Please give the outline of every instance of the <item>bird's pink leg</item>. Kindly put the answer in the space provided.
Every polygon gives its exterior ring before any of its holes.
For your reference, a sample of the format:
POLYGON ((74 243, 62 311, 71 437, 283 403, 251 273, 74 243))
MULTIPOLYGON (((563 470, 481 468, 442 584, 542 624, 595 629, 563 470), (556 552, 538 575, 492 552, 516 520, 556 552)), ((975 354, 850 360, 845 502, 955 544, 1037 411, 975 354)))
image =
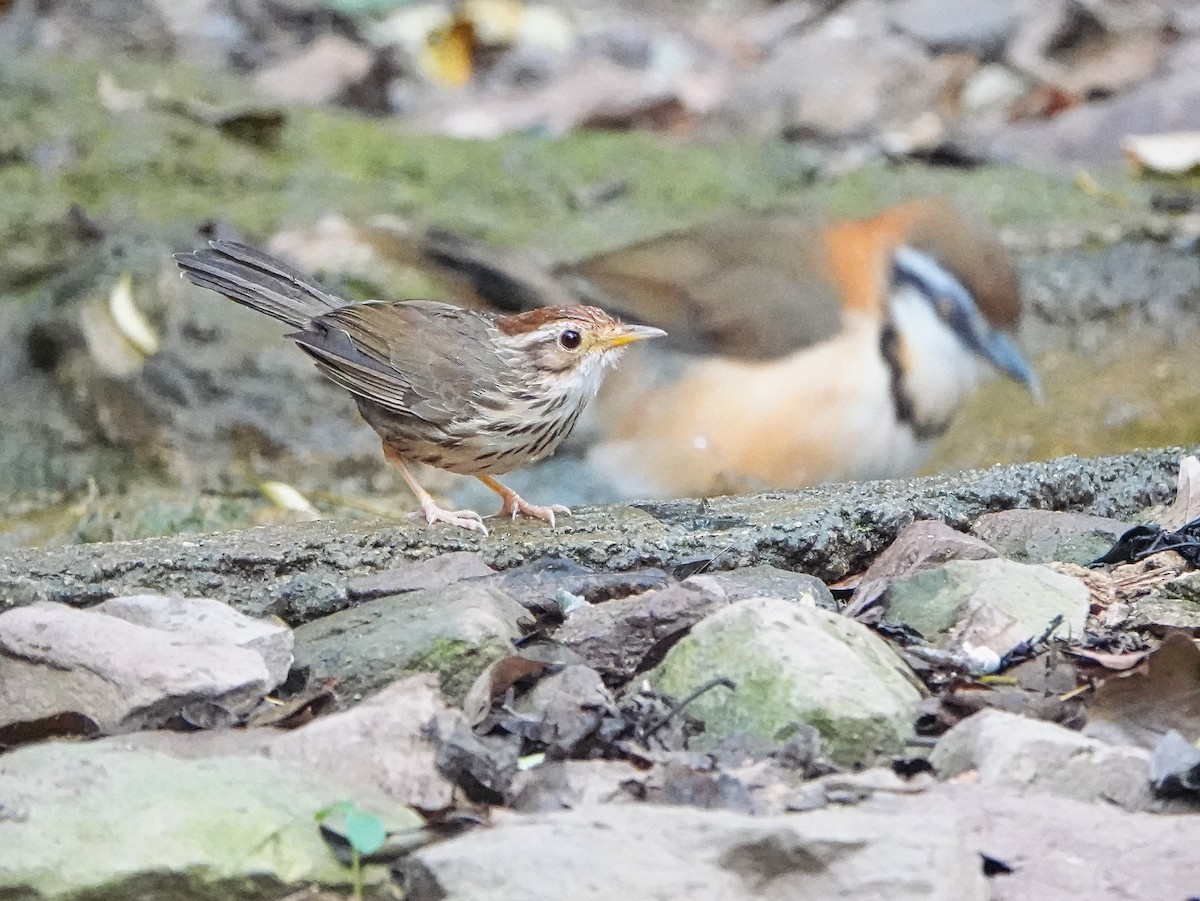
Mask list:
POLYGON ((399 454, 385 445, 384 450, 385 457, 396 466, 420 505, 420 511, 409 514, 413 518, 423 518, 428 525, 439 522, 481 532, 486 536, 488 532, 479 513, 471 510, 447 511, 439 506, 432 497, 416 480, 399 454))
POLYGON ((547 521, 553 528, 555 524, 555 513, 570 515, 570 510, 562 505, 554 505, 542 506, 530 504, 522 498, 513 490, 504 485, 494 478, 486 475, 476 475, 481 482, 501 496, 503 501, 502 506, 496 515, 509 517, 515 519, 518 515, 522 515, 547 521))

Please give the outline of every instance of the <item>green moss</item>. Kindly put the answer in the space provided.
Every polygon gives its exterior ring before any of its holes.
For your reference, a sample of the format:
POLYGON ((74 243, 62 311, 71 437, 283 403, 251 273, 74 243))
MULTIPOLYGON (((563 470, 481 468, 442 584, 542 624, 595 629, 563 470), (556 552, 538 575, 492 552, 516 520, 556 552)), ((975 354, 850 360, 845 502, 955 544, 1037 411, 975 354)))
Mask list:
POLYGON ((461 703, 476 678, 492 662, 505 654, 506 650, 496 643, 487 643, 475 645, 461 639, 435 638, 426 653, 409 661, 407 667, 413 672, 428 672, 437 674, 441 691, 453 703, 461 703))
POLYGON ((897 715, 909 702, 876 704, 886 696, 901 698, 911 693, 914 704, 918 693, 896 681, 896 670, 902 665, 880 641, 857 625, 813 611, 791 608, 779 618, 764 609, 785 602, 746 601, 717 614, 679 642, 650 677, 656 688, 680 698, 718 674, 729 677, 737 684, 734 692, 718 688, 701 695, 687 710, 706 724, 706 732, 692 742, 697 749, 709 748, 734 732, 744 732, 771 742, 781 742, 797 722, 813 726, 822 736, 827 757, 842 765, 853 765, 902 748, 906 714, 897 715), (803 654, 779 639, 777 628, 804 645, 803 654))
POLYGON ((500 244, 532 245, 553 260, 575 257, 687 225, 732 208, 793 207, 816 213, 867 214, 892 201, 919 194, 943 193, 1005 225, 1046 229, 1066 223, 1109 224, 1141 217, 1150 184, 1123 176, 1098 176, 1107 194, 1097 197, 1077 189, 1069 179, 1006 166, 960 173, 921 166, 870 165, 834 180, 814 184, 814 160, 803 148, 776 141, 728 141, 716 144, 679 144, 648 133, 579 133, 553 140, 530 134, 510 135, 495 141, 468 141, 411 133, 402 120, 369 118, 343 111, 289 110, 277 141, 263 143, 240 140, 196 114, 196 110, 253 111, 256 103, 248 84, 230 75, 132 59, 75 62, 38 55, 0 61, 0 269, 0 285, 19 286, 52 269, 70 245, 66 213, 74 203, 102 221, 168 224, 219 219, 255 237, 334 211, 353 218, 376 213, 398 214, 473 233, 500 244), (141 107, 113 113, 97 102, 97 81, 103 71, 123 90, 142 92, 141 107), (596 205, 580 199, 599 186, 619 186, 612 200, 596 205), (1123 210, 1112 197, 1133 201, 1123 210))

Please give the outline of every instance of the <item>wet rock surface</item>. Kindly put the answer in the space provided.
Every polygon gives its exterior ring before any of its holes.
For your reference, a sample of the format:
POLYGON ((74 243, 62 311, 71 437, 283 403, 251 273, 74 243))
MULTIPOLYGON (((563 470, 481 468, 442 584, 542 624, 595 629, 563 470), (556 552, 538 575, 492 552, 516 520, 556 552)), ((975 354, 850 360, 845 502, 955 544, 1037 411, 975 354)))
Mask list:
POLYGON ((762 563, 801 571, 832 581, 863 567, 913 520, 931 518, 964 528, 979 514, 1015 507, 1091 511, 1098 516, 1127 515, 1170 498, 1179 452, 1159 451, 1093 460, 1065 459, 906 482, 871 483, 747 497, 719 498, 704 503, 707 514, 698 518, 696 501, 655 503, 653 515, 640 508, 581 508, 554 531, 535 524, 498 524, 489 539, 391 520, 386 525, 321 522, 266 527, 224 534, 9 552, 0 562, 0 586, 6 606, 51 600, 86 606, 120 594, 147 589, 229 598, 236 608, 252 616, 271 612, 296 625, 349 605, 346 582, 380 570, 394 568, 399 560, 426 559, 449 551, 476 550, 490 566, 504 570, 545 556, 565 557, 586 566, 615 570, 673 566, 711 560, 712 571, 762 563))

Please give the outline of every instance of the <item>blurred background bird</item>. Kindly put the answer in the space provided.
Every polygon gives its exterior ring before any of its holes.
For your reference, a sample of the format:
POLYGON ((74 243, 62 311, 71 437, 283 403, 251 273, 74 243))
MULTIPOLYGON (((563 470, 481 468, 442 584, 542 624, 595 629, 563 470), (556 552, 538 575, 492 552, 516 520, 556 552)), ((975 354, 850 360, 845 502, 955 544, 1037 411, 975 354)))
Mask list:
POLYGON ((1017 380, 1038 398, 1039 380, 1012 338, 1022 313, 1018 280, 1008 255, 991 229, 943 200, 925 198, 890 207, 868 219, 822 223, 797 215, 743 215, 631 245, 548 271, 515 254, 434 228, 410 246, 416 263, 436 271, 457 299, 509 310, 583 302, 605 307, 626 320, 667 329, 669 337, 650 348, 636 348, 608 382, 573 438, 574 447, 610 485, 614 496, 652 498, 714 495, 913 474, 976 386, 996 372, 1017 380))

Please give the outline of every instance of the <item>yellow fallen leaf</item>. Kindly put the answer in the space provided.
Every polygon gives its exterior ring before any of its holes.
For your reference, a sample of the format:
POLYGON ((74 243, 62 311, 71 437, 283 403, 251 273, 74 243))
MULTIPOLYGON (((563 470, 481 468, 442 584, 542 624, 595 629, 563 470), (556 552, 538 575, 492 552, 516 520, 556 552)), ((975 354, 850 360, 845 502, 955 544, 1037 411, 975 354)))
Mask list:
POLYGON ((135 305, 132 293, 132 280, 129 272, 123 272, 109 296, 109 311, 118 329, 124 338, 145 357, 153 356, 159 350, 159 339, 149 322, 135 305))
POLYGON ((309 519, 320 519, 320 512, 294 487, 285 483, 276 481, 265 481, 259 485, 259 490, 272 504, 281 509, 300 514, 309 519))

